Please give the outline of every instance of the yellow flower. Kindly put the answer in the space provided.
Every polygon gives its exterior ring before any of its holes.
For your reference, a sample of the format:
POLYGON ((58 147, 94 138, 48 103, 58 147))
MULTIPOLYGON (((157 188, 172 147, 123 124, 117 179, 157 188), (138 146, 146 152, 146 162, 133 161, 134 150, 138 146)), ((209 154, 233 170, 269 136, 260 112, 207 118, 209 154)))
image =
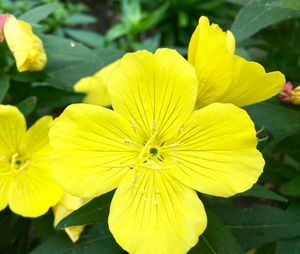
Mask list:
POLYGON ((8 204, 12 211, 23 216, 30 217, 36 217, 46 213, 49 208, 57 203, 62 195, 62 190, 53 180, 50 171, 48 159, 49 155, 49 151, 48 132, 53 119, 49 116, 46 116, 37 121, 27 132, 26 129, 26 123, 24 117, 16 107, 0 105, 0 210, 4 209, 8 204))
POLYGON ((99 71, 93 75, 88 77, 83 78, 77 82, 74 86, 75 91, 78 92, 86 93, 86 95, 83 101, 84 103, 93 104, 101 106, 107 106, 111 104, 110 96, 109 96, 107 88, 107 80, 112 70, 117 66, 118 62, 119 61, 116 61, 111 64, 103 68, 99 71))
MULTIPOLYGON (((63 197, 56 206, 53 207, 54 216, 55 216, 54 222, 54 226, 55 226, 64 218, 88 202, 88 200, 73 196, 65 192, 64 196, 63 197)), ((70 239, 74 242, 78 241, 81 234, 84 228, 84 226, 70 226, 72 227, 67 227, 65 230, 68 235, 69 235, 70 239)))
POLYGON ((16 61, 17 68, 19 72, 28 71, 38 71, 43 70, 45 66, 47 61, 47 57, 43 47, 43 44, 39 37, 38 37, 32 32, 32 28, 30 24, 21 20, 16 19, 13 15, 3 14, 0 18, 5 20, 0 27, 0 40, 1 38, 1 34, 3 34, 9 48, 12 52, 16 61))
POLYGON ((203 16, 199 19, 199 23, 191 38, 188 50, 188 60, 196 69, 199 86, 199 92, 196 106, 199 108, 214 102, 229 102, 241 107, 265 100, 277 94, 281 89, 285 82, 284 75, 278 71, 274 72, 266 73, 263 67, 259 64, 255 62, 250 62, 234 54, 235 46, 235 39, 231 31, 223 32, 219 26, 215 24, 210 25, 209 20, 203 16))
POLYGON ((108 87, 114 111, 99 106, 84 104, 70 105, 55 122, 50 131, 50 144, 53 150, 49 156, 54 178, 69 192, 74 195, 92 198, 117 188, 111 204, 109 218, 109 227, 117 242, 129 253, 146 254, 155 253, 170 254, 185 253, 198 242, 198 237, 206 228, 207 220, 205 211, 196 191, 216 196, 227 197, 251 188, 262 172, 264 161, 261 154, 256 148, 257 144, 255 126, 245 111, 231 104, 214 103, 197 111, 193 111, 198 92, 198 83, 194 68, 174 50, 160 49, 154 54, 144 51, 126 54, 112 72, 108 81, 108 87))

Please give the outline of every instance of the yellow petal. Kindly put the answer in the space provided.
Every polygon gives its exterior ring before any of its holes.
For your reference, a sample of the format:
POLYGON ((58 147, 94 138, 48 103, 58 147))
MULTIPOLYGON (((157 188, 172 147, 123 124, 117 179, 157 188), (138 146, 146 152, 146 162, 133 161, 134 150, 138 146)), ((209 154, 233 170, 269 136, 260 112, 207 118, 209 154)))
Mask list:
POLYGON ((266 73, 262 66, 257 63, 247 61, 240 57, 234 55, 235 41, 233 34, 229 31, 223 32, 219 26, 215 24, 209 24, 209 20, 205 17, 200 17, 199 23, 192 36, 190 41, 188 55, 189 62, 195 67, 197 73, 199 84, 199 92, 197 100, 197 109, 214 102, 225 102, 232 103, 241 107, 265 100, 279 93, 280 90, 284 84, 285 80, 284 76, 279 72, 266 73))
POLYGON ((17 20, 12 14, 5 23, 4 28, 4 33, 6 41, 15 58, 18 71, 22 72, 25 71, 37 71, 42 70, 45 66, 47 61, 47 57, 43 47, 42 41, 33 33, 30 24, 23 21, 17 20))
POLYGON ((137 150, 133 142, 134 134, 128 122, 120 115, 116 112, 99 106, 84 104, 75 104, 68 107, 56 121, 50 131, 50 144, 53 149, 52 155, 50 159, 54 177, 58 183, 66 189, 71 194, 83 197, 94 197, 109 191, 117 187, 121 178, 129 169, 134 164, 134 160, 137 156, 137 150))
MULTIPOLYGON (((57 205, 53 207, 54 217, 55 215, 54 222, 54 226, 55 226, 64 218, 70 214, 74 211, 78 209, 89 201, 90 200, 80 198, 75 196, 73 196, 65 192, 63 197, 57 205)), ((68 235, 73 242, 74 242, 78 241, 81 234, 84 228, 84 226, 70 226, 72 227, 65 228, 65 230, 68 235)))
POLYGON ((18 154, 25 161, 24 169, 12 173, 9 194, 9 207, 16 213, 28 217, 36 217, 46 213, 49 208, 57 203, 62 196, 63 192, 61 188, 55 183, 52 177, 49 165, 49 153, 50 151, 48 135, 49 129, 52 122, 52 117, 46 116, 40 119, 28 130, 26 134, 20 142, 22 142, 22 146, 18 154))
POLYGON ((118 62, 119 61, 115 61, 115 62, 103 68, 95 74, 92 76, 86 77, 77 82, 74 86, 75 91, 77 92, 81 92, 86 93, 86 95, 83 101, 85 103, 98 105, 103 106, 107 106, 111 104, 111 100, 107 89, 107 80, 112 70, 117 66, 118 62))
POLYGON ((188 60, 195 68, 197 73, 199 85, 199 92, 197 102, 197 107, 201 107, 209 104, 213 102, 217 102, 228 88, 232 80, 232 54, 234 46, 234 40, 232 34, 229 34, 222 31, 220 27, 215 24, 210 25, 209 20, 203 16, 199 19, 199 23, 191 38, 188 50, 188 60))
POLYGON ((228 197, 237 193, 246 191, 257 181, 263 169, 264 161, 261 154, 256 148, 257 143, 256 132, 253 123, 245 111, 231 104, 214 103, 193 113, 190 119, 183 128, 182 134, 174 141, 177 145, 174 149, 174 170, 171 171, 174 176, 188 186, 201 192, 216 196, 228 197))
POLYGON ((109 94, 111 95, 114 110, 120 113, 128 119, 136 130, 146 141, 155 134, 164 135, 172 135, 171 128, 176 129, 185 121, 193 109, 197 94, 197 80, 195 72, 192 66, 181 56, 176 51, 168 49, 160 49, 154 54, 144 51, 139 51, 135 53, 126 54, 120 61, 117 67, 111 73, 108 83, 109 94))
POLYGON ((123 180, 121 184, 118 188, 113 198, 109 216, 109 227, 114 237, 121 247, 130 253, 135 254, 151 254, 155 253, 166 254, 181 254, 186 252, 197 243, 199 235, 205 230, 207 221, 205 210, 195 191, 180 183, 167 174, 160 174, 151 170, 141 170, 135 175, 136 172, 130 171, 123 180))
POLYGON ((49 142, 48 133, 51 126, 53 122, 53 120, 51 116, 45 116, 41 118, 27 131, 23 141, 22 151, 21 152, 23 156, 28 157, 32 157, 36 158, 41 157, 48 156, 49 152, 49 142))
POLYGON ((3 170, 1 162, 0 163, 0 211, 4 209, 8 204, 9 186, 10 186, 11 178, 8 176, 4 177, 6 170, 3 170))
POLYGON ((220 102, 230 102, 240 107, 245 106, 269 99, 270 97, 275 95, 279 93, 285 82, 285 78, 283 74, 277 71, 268 73, 266 73, 263 67, 259 64, 255 62, 250 62, 238 56, 234 56, 233 59, 234 59, 233 68, 234 69, 232 82, 228 88, 227 92, 224 94, 220 100, 220 102))
POLYGON ((20 142, 25 134, 26 128, 26 123, 24 117, 20 111, 16 107, 7 105, 0 105, 0 156, 9 156, 13 153, 17 152, 20 148, 21 142, 20 142))
POLYGON ((62 189, 55 183, 50 172, 48 161, 48 156, 37 158, 32 158, 26 170, 23 170, 17 174, 14 175, 11 184, 9 192, 9 205, 11 209, 14 213, 19 214, 26 217, 37 217, 42 215, 46 213, 50 207, 54 206, 61 198, 63 193, 62 189))

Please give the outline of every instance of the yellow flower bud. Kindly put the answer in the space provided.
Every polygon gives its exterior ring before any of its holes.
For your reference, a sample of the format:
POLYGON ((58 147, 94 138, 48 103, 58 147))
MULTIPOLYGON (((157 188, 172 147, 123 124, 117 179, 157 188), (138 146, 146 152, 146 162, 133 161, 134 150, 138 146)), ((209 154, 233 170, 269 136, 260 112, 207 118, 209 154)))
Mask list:
POLYGON ((300 105, 300 86, 298 86, 294 89, 293 89, 292 93, 291 100, 290 100, 292 104, 299 105, 300 105))
POLYGON ((31 25, 23 21, 16 19, 13 15, 9 15, 5 19, 5 21, 3 25, 1 34, 3 34, 9 48, 13 54, 16 61, 17 68, 19 72, 28 71, 38 71, 42 70, 45 66, 47 61, 47 57, 44 49, 42 41, 32 31, 31 25))
MULTIPOLYGON (((88 200, 73 196, 67 193, 65 193, 63 197, 57 205, 53 207, 54 217, 55 215, 54 222, 54 226, 55 226, 64 218, 70 214, 74 211, 78 209, 89 201, 90 200, 88 200)), ((79 240, 79 238, 84 228, 84 226, 71 226, 64 229, 70 238, 74 243, 79 240)))

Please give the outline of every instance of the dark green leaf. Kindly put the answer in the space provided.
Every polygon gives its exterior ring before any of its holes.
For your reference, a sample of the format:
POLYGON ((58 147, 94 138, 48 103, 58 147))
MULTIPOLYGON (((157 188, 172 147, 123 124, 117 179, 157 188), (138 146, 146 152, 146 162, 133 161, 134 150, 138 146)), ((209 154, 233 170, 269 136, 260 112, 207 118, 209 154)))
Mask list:
POLYGON ((289 155, 296 160, 300 160, 300 144, 299 146, 300 138, 300 131, 297 133, 288 137, 277 144, 275 148, 275 152, 283 152, 289 155))
POLYGON ((30 95, 35 96, 37 99, 37 103, 36 108, 40 110, 51 110, 57 108, 66 106, 73 103, 81 102, 84 96, 83 94, 67 91, 57 89, 47 86, 43 87, 42 86, 38 87, 35 87, 30 90, 30 95))
POLYGON ((269 6, 279 7, 284 8, 300 11, 300 4, 299 0, 277 0, 277 1, 270 3, 269 6))
POLYGON ((258 205, 245 209, 240 209, 229 206, 220 205, 220 206, 211 207, 222 219, 227 228, 230 229, 245 251, 252 248, 256 248, 272 242, 278 240, 300 236, 300 217, 290 212, 267 206, 258 205))
POLYGON ((4 76, 0 77, 0 104, 3 101, 6 95, 10 85, 9 78, 8 76, 4 76))
POLYGON ((105 66, 115 61, 116 60, 121 58, 124 54, 124 52, 120 50, 111 49, 107 49, 99 48, 100 49, 95 49, 94 52, 100 57, 103 62, 104 66, 105 66))
POLYGON ((124 252, 116 243, 108 229, 107 223, 98 223, 87 229, 82 235, 80 239, 76 244, 72 244, 65 234, 60 233, 52 237, 48 240, 40 245, 33 251, 29 254, 67 254, 71 253, 76 254, 119 254, 124 252))
POLYGON ((61 6, 60 5, 56 3, 49 3, 51 4, 47 4, 40 6, 36 7, 32 9, 18 17, 19 19, 24 20, 31 23, 37 23, 45 18, 52 13, 57 9, 61 6))
POLYGON ((282 192, 283 193, 287 195, 296 196, 300 196, 300 176, 297 177, 288 183, 283 187, 282 192))
POLYGON ((269 190, 258 184, 255 184, 251 189, 245 192, 238 195, 236 196, 258 197, 257 198, 274 200, 283 202, 287 202, 288 200, 285 198, 270 190, 269 190))
POLYGON ((32 113, 35 108, 37 102, 37 98, 34 96, 30 97, 29 97, 24 100, 17 105, 17 106, 22 113, 26 116, 30 115, 30 113, 32 113))
POLYGON ((97 48, 102 47, 104 43, 104 37, 101 35, 95 32, 77 29, 65 29, 66 34, 73 38, 75 40, 83 43, 89 46, 97 48))
POLYGON ((296 131, 300 130, 300 111, 299 107, 281 104, 277 98, 253 105, 246 107, 247 112, 248 112, 255 123, 257 128, 259 129, 264 127, 271 132, 271 133, 277 141, 295 133, 296 131))
POLYGON ((198 253, 205 254, 243 254, 242 250, 231 233, 224 225, 218 217, 212 211, 207 211, 208 220, 208 224, 204 234, 200 236, 199 241, 196 246, 191 249, 190 254, 200 254, 198 253))
POLYGON ((296 239, 291 239, 278 241, 276 248, 275 254, 300 254, 300 238, 294 238, 296 239))
POLYGON ((66 227, 78 225, 84 225, 93 224, 97 222, 100 222, 107 221, 108 216, 109 212, 110 202, 114 192, 110 192, 94 199, 88 203, 84 206, 75 211, 61 221, 60 221, 56 227, 56 228, 61 229, 65 228, 66 227))
POLYGON ((76 13, 68 17, 63 21, 65 25, 76 25, 91 24, 97 22, 97 19, 93 16, 85 14, 76 13))
POLYGON ((103 67, 103 63, 100 56, 91 50, 79 43, 64 39, 53 36, 44 35, 40 37, 42 37, 46 51, 48 55, 48 60, 45 72, 49 75, 49 83, 53 86, 61 89, 72 90, 73 84, 83 77, 88 76, 93 74, 99 70, 103 67))
POLYGON ((300 12, 293 10, 289 9, 285 9, 269 5, 276 0, 250 0, 240 11, 236 17, 232 25, 231 29, 236 38, 238 42, 243 40, 249 37, 257 32, 261 29, 281 21, 293 18, 300 17, 300 12))

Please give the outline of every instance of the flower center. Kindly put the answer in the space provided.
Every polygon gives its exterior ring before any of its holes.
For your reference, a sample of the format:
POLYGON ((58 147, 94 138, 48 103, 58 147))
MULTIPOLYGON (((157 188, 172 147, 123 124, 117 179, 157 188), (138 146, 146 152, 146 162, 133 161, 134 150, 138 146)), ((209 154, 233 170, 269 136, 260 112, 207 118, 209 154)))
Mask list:
POLYGON ((28 166, 30 161, 21 157, 18 153, 16 153, 12 155, 10 163, 11 165, 11 169, 14 171, 20 171, 25 170, 28 166))
POLYGON ((151 147, 149 150, 151 156, 157 156, 158 154, 158 149, 155 147, 151 147))

